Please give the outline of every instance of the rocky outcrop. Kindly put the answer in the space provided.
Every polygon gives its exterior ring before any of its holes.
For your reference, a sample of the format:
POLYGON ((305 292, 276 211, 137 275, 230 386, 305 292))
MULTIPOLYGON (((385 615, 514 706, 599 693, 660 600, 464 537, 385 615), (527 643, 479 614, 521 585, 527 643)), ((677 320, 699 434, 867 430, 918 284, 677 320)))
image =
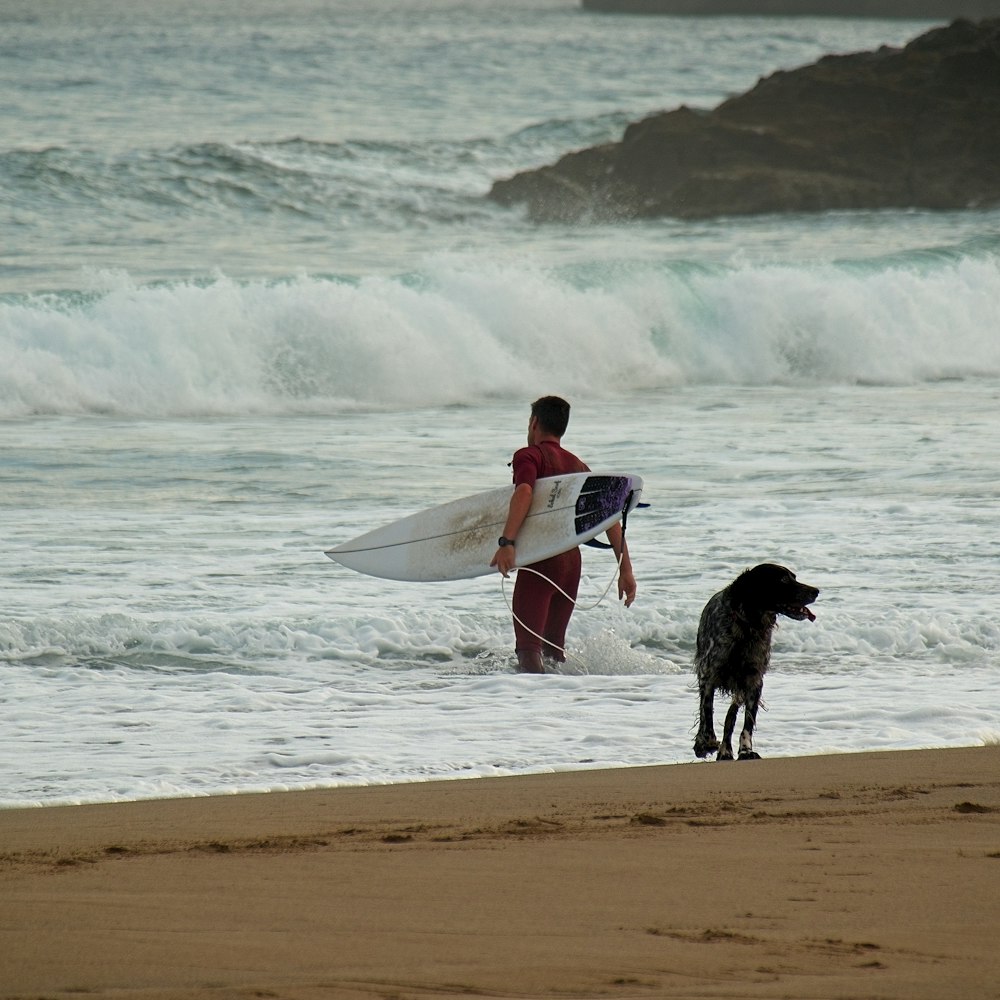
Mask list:
POLYGON ((1000 0, 582 0, 583 9, 607 13, 660 14, 675 16, 781 16, 924 19, 949 21, 960 17, 974 19, 1000 16, 1000 0))
POLYGON ((1000 204, 1000 19, 976 23, 960 20, 922 35, 901 49, 884 47, 874 52, 824 57, 814 64, 763 78, 753 89, 706 112, 685 107, 651 116, 628 127, 621 141, 568 154, 553 165, 495 182, 489 197, 505 205, 525 204, 534 221, 600 221, 667 216, 689 218, 766 213, 916 207, 951 210, 1000 204))

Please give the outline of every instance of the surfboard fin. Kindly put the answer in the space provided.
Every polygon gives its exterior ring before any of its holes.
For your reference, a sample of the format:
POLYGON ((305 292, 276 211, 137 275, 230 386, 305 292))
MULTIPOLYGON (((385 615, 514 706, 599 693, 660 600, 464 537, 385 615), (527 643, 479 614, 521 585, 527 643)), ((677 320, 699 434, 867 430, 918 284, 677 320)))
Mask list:
MULTIPOLYGON (((609 543, 600 541, 599 539, 595 537, 583 543, 585 545, 600 549, 611 549, 612 545, 609 543)), ((651 504, 647 502, 640 502, 635 505, 636 509, 641 508, 647 508, 651 506, 651 504)))

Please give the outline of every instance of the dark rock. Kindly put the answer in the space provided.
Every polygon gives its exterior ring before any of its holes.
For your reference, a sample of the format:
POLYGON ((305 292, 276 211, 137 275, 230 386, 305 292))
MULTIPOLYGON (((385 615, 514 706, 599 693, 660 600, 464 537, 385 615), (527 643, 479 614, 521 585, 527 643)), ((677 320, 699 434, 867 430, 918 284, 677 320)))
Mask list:
POLYGON ((948 20, 960 17, 976 19, 1000 16, 1000 0, 582 0, 583 9, 606 13, 629 14, 653 14, 676 16, 766 16, 793 17, 886 18, 948 20))
POLYGON ((901 49, 883 47, 877 51, 825 57, 812 65, 762 78, 753 89, 706 112, 683 108, 653 115, 626 128, 622 141, 568 154, 553 165, 495 182, 489 196, 505 205, 525 204, 534 221, 597 221, 665 216, 698 218, 722 215, 913 207, 953 209, 1000 205, 1000 18, 975 24, 960 20, 920 36, 901 49))

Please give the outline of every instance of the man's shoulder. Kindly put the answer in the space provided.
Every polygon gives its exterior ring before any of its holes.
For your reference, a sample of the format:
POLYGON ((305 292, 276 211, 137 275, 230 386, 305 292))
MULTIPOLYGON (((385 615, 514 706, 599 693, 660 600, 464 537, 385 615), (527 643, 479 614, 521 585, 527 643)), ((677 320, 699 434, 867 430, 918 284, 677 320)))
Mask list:
POLYGON ((569 457, 578 467, 578 472, 589 472, 590 470, 589 466, 575 454, 567 451, 566 453, 569 457))
POLYGON ((589 467, 574 453, 559 445, 561 456, 561 460, 559 464, 564 467, 564 474, 567 472, 590 472, 589 467))
POLYGON ((538 446, 530 445, 518 449, 514 454, 513 459, 511 464, 516 475, 517 471, 528 466, 533 467, 539 473, 545 465, 545 457, 543 452, 538 446))
POLYGON ((564 475, 591 471, 589 467, 576 455, 555 442, 547 443, 545 449, 540 445, 528 445, 517 450, 514 455, 512 465, 516 482, 524 478, 526 472, 530 479, 556 475, 564 475))
POLYGON ((544 459, 544 454, 541 448, 536 445, 523 446, 515 452, 513 458, 515 462, 522 460, 531 460, 541 463, 544 459))

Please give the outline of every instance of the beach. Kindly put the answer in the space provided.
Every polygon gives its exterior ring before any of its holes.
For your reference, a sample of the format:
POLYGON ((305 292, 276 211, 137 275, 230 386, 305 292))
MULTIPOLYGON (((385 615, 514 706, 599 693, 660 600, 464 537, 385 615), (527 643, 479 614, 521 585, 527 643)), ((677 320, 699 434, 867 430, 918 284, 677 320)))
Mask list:
POLYGON ((979 747, 812 756, 736 764, 697 763, 322 790, 0 810, 1 996, 12 997, 218 998, 513 997, 626 997, 963 998, 1000 997, 1000 747, 979 747))

